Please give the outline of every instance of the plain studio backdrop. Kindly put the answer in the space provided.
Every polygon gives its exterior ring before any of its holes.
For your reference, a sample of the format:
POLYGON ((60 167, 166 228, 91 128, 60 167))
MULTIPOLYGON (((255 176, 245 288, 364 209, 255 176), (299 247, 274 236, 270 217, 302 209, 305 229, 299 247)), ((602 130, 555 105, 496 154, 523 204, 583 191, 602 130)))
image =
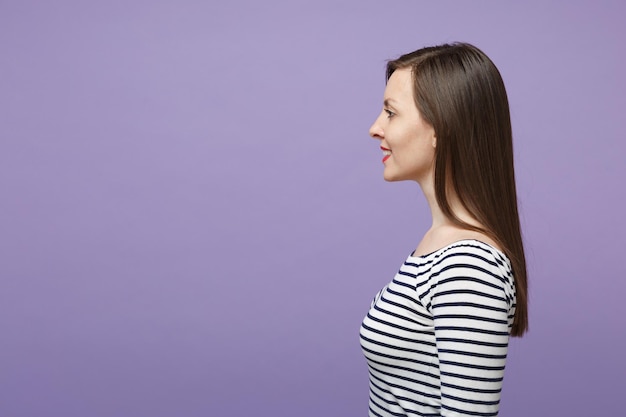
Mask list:
POLYGON ((505 417, 622 415, 626 370, 625 193, 626 3, 619 1, 261 1, 0 1, 0 417, 114 417, 366 416, 369 380, 357 333, 375 292, 388 282, 430 224, 428 209, 416 183, 384 183, 379 144, 368 137, 368 128, 381 109, 385 61, 423 46, 455 41, 471 42, 485 51, 499 67, 508 89, 514 133, 518 189, 530 278, 530 333, 511 342, 500 411, 505 417))

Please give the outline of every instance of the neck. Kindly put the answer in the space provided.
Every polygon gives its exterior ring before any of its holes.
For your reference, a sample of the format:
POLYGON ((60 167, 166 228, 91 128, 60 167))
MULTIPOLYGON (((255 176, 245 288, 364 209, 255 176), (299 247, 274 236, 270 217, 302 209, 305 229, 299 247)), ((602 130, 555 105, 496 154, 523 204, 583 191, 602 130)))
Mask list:
MULTIPOLYGON (((429 205, 431 211, 432 223, 431 227, 426 233, 420 242, 415 252, 417 254, 423 254, 430 253, 444 246, 453 242, 465 239, 476 239, 491 245, 501 250, 501 246, 489 236, 482 232, 468 229, 455 223, 443 213, 436 199, 433 180, 428 181, 419 181, 420 186, 429 205)), ((471 215, 463 206, 455 193, 448 192, 447 199, 452 213, 460 220, 466 224, 484 229, 484 226, 471 215)))
MULTIPOLYGON (((427 181, 419 182, 421 188, 430 208, 432 220, 431 230, 434 230, 446 227, 453 227, 458 228, 442 211, 437 201, 434 186, 434 181, 431 176, 427 181)), ((455 193, 448 192, 448 203, 452 212, 457 218, 466 223, 475 226, 480 226, 480 224, 463 206, 455 193)))
POLYGON ((425 182, 420 182, 420 186, 429 206, 431 214, 432 221, 431 230, 436 229, 440 227, 450 223, 450 221, 443 213, 437 202, 435 194, 434 185, 434 181, 429 181, 425 182))

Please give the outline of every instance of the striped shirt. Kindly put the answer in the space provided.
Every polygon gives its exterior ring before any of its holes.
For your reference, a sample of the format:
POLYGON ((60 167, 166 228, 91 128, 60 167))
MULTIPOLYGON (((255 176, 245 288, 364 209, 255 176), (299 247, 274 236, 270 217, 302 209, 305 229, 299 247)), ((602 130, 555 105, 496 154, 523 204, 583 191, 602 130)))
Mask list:
POLYGON ((491 246, 475 240, 461 240, 425 256, 409 256, 391 282, 378 293, 361 325, 360 334, 361 346, 368 363, 370 383, 369 416, 496 416, 498 412, 510 331, 515 310, 515 288, 509 260, 503 253, 491 246))

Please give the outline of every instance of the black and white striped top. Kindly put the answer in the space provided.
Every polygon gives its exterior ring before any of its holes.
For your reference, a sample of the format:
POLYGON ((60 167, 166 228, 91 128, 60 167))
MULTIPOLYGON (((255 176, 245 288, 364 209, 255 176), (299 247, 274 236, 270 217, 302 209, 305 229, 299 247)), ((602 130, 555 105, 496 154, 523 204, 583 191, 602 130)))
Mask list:
POLYGON ((515 309, 515 288, 509 260, 503 253, 491 246, 475 240, 464 240, 456 242, 428 255, 416 257, 409 256, 391 282, 377 294, 360 329, 361 347, 367 359, 370 377, 369 416, 497 416, 510 332, 515 309))

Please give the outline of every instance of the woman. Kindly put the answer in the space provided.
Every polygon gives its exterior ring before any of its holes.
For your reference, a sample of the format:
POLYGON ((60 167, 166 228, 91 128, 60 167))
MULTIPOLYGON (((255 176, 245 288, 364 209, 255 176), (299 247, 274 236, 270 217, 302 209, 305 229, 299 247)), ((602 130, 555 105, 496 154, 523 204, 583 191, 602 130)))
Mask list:
POLYGON ((379 292, 361 326, 361 344, 370 372, 370 416, 496 416, 498 411, 509 336, 522 336, 528 327, 526 269, 519 222, 514 175, 511 124, 505 87, 497 68, 483 52, 469 44, 458 43, 420 49, 388 63, 382 112, 370 128, 370 135, 379 141, 383 152, 384 178, 388 181, 414 180, 419 184, 430 207, 433 224, 390 283, 379 292))

